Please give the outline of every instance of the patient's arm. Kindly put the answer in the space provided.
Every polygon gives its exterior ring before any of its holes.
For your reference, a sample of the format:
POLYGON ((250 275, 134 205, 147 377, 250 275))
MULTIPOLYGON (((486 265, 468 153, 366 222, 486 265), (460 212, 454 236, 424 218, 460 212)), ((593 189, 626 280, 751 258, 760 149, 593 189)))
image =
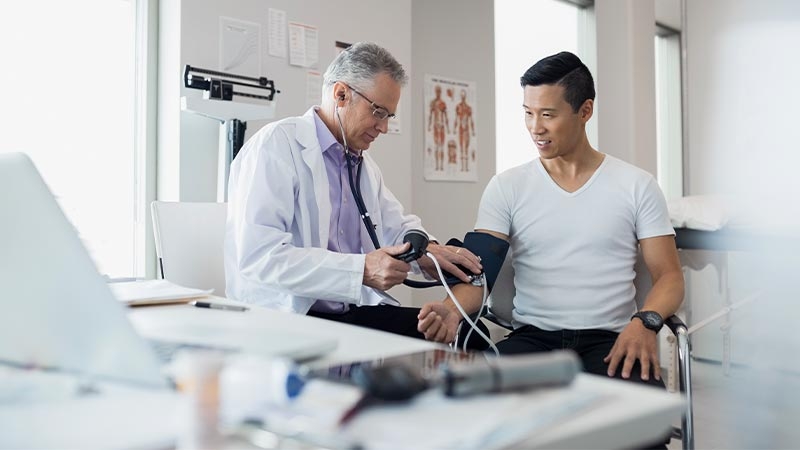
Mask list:
MULTIPOLYGON (((418 316, 418 331, 424 334, 426 339, 437 342, 450 343, 455 339, 457 329, 462 317, 452 299, 448 296, 444 300, 426 303, 422 307, 418 316)), ((481 305, 483 293, 483 287, 463 283, 453 286, 451 289, 466 313, 471 314, 477 312, 481 305)))
MULTIPOLYGON (((431 302, 423 305, 418 316, 418 331, 424 334, 426 339, 438 342, 451 343, 455 338, 457 329, 462 317, 453 299, 448 296, 441 301, 431 302)), ((483 287, 465 283, 454 285, 451 289, 462 308, 468 314, 472 314, 478 311, 483 301, 483 287)), ((475 232, 486 233, 504 241, 508 242, 509 238, 506 234, 480 229, 475 232)), ((503 261, 505 253, 498 260, 503 261)))
MULTIPOLYGON (((640 244, 645 263, 652 277, 653 285, 641 310, 646 311, 655 311, 665 319, 674 314, 681 305, 684 295, 684 279, 673 235, 650 238, 641 240, 640 244)), ((642 321, 637 319, 631 321, 620 334, 611 351, 603 360, 609 364, 608 375, 613 376, 621 362, 622 378, 629 378, 634 363, 639 359, 641 366, 641 378, 647 381, 652 367, 655 378, 660 380, 660 367, 657 346, 657 334, 653 331, 645 328, 642 321)))

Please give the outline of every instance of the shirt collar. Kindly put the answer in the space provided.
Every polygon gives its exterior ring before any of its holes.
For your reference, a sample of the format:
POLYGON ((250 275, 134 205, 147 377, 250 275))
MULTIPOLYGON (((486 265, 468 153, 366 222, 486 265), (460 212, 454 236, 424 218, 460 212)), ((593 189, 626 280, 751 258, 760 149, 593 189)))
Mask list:
POLYGON ((340 157, 343 155, 343 147, 338 142, 332 133, 319 116, 317 107, 314 111, 314 118, 316 129, 316 135, 323 153, 333 148, 340 157))
MULTIPOLYGON (((319 116, 317 107, 314 110, 314 117, 316 129, 316 134, 323 154, 326 153, 334 158, 334 160, 340 164, 345 164, 346 161, 342 145, 337 140, 319 116)), ((354 165, 358 165, 362 162, 362 158, 356 156, 351 153, 351 163, 354 165)))

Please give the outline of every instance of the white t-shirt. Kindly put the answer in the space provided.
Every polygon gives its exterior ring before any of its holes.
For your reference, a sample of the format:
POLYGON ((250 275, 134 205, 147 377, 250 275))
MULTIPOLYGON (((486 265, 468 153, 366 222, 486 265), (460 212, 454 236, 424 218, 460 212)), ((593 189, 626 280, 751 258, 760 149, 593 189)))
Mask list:
POLYGON ((553 181, 538 158, 531 162, 515 167, 493 177, 484 191, 475 228, 490 230, 509 235, 515 273, 516 295, 514 299, 513 324, 515 328, 528 324, 547 330, 574 329, 605 329, 619 332, 628 324, 635 309, 634 267, 638 250, 638 240, 657 236, 674 235, 664 197, 650 173, 606 154, 602 163, 592 176, 580 189, 571 193, 565 191, 553 181))

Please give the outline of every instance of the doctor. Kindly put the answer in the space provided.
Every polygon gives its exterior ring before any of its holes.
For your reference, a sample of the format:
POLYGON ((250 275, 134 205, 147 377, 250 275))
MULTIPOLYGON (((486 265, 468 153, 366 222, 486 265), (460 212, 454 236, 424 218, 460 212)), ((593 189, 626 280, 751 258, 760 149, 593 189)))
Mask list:
MULTIPOLYGON (((404 213, 402 206, 384 183, 380 169, 366 152, 378 137, 387 132, 388 120, 394 116, 407 76, 403 68, 388 51, 373 43, 357 43, 340 53, 324 73, 321 106, 309 109, 302 117, 292 117, 269 124, 257 132, 243 147, 231 166, 225 248, 226 296, 237 300, 420 338, 425 337, 417 331, 419 308, 401 308, 397 301, 382 292, 402 282, 411 270, 418 271, 417 263, 409 264, 393 257, 409 249, 401 240, 410 229, 423 229, 419 217, 404 213), (359 192, 375 232, 371 238, 358 210, 359 192), (351 176, 356 193, 351 189, 351 176)), ((463 248, 432 244, 428 248, 445 270, 468 282, 469 278, 456 264, 476 274, 482 270, 478 258, 463 248)), ((429 258, 424 257, 417 262, 425 273, 435 277, 436 271, 429 258)))

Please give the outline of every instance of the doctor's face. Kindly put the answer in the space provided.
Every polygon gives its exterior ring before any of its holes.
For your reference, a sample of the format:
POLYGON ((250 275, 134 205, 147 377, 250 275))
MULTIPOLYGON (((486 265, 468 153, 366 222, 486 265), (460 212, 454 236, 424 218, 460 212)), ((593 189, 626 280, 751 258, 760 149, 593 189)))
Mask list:
POLYGON ((379 115, 383 114, 379 111, 384 109, 383 113, 395 114, 401 93, 401 86, 386 74, 382 73, 375 78, 374 84, 370 89, 363 90, 350 88, 349 93, 352 97, 345 107, 341 108, 342 112, 341 116, 348 144, 353 149, 367 150, 372 142, 381 134, 385 134, 388 130, 388 116, 380 120, 376 115, 375 109, 379 115))

